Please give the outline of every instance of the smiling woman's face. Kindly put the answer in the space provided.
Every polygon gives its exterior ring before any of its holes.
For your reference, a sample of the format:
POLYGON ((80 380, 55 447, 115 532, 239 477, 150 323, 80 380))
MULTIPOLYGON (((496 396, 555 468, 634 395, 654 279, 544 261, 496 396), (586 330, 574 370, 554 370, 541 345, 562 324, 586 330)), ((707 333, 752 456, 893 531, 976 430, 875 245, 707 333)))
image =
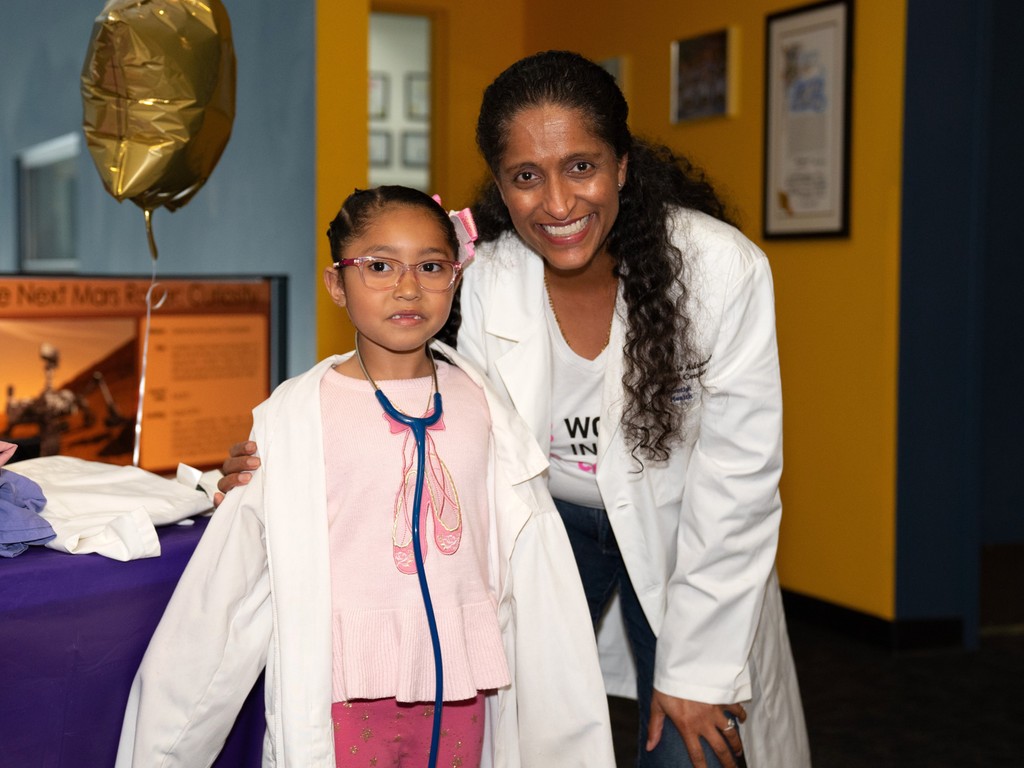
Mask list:
POLYGON ((598 261, 610 261, 605 244, 619 211, 618 192, 626 177, 627 156, 617 160, 612 148, 587 130, 587 118, 582 112, 554 104, 547 104, 522 110, 516 115, 509 130, 505 150, 494 177, 516 230, 525 243, 543 257, 552 270, 569 273, 583 271, 598 261))

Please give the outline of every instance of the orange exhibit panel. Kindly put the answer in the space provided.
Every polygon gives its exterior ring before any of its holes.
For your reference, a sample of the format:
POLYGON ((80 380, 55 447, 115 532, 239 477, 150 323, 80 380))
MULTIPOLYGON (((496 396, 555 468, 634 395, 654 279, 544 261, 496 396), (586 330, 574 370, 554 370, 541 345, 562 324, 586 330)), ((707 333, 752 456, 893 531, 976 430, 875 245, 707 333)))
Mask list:
POLYGON ((180 462, 203 468, 220 464, 228 446, 249 434, 252 408, 269 394, 271 384, 279 375, 275 316, 278 292, 273 279, 176 279, 159 281, 152 293, 152 310, 146 318, 150 280, 129 278, 27 277, 0 277, 0 384, 5 396, 0 414, 0 438, 18 444, 17 459, 59 454, 116 464, 134 463, 153 471, 171 471, 180 462), (136 429, 140 392, 143 398, 140 427, 136 429))

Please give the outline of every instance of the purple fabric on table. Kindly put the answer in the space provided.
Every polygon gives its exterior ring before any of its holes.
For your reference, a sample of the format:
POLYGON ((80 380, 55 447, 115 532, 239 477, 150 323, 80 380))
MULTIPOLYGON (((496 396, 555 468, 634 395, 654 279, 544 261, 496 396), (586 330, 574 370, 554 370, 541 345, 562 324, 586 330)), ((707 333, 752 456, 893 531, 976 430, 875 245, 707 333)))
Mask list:
POLYGON ((41 488, 35 481, 8 470, 0 468, 0 557, 12 558, 24 552, 30 544, 41 545, 55 538, 55 533, 49 523, 38 514, 45 508, 46 500, 41 488))
MULTIPOLYGON (((159 526, 161 557, 122 562, 94 554, 72 555, 47 548, 31 548, 23 556, 0 563, 0 680, 3 684, 0 706, 0 766, 37 766, 41 768, 98 768, 114 764, 128 692, 141 659, 166 604, 208 521, 200 516, 192 526, 159 526)), ((214 768, 260 768, 265 725, 262 680, 250 693, 214 768)))

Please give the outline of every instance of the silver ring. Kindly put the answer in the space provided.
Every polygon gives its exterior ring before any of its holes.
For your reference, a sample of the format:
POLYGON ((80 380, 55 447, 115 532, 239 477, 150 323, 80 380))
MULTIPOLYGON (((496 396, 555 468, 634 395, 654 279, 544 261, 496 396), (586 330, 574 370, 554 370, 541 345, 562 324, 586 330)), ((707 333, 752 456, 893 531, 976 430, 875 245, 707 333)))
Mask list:
POLYGON ((725 727, 721 729, 724 732, 732 730, 736 727, 736 722, 730 719, 728 723, 725 727))

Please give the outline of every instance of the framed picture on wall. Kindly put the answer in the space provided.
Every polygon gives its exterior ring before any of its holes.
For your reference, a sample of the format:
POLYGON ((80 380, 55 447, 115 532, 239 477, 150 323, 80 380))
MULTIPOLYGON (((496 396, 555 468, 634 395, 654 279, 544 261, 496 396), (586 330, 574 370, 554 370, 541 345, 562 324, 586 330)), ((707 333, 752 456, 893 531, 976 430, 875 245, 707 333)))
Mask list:
POLYGON ((830 0, 767 16, 766 26, 764 176, 764 234, 765 238, 802 237, 841 237, 849 235, 849 193, 852 38, 852 4, 847 0, 830 0))
POLYGON ((405 93, 406 117, 412 120, 427 121, 430 117, 430 107, 429 74, 417 72, 406 74, 405 79, 405 93))
POLYGON ((371 130, 369 133, 369 165, 372 167, 385 167, 391 165, 392 161, 392 136, 390 132, 381 130, 371 130))
POLYGON ((734 88, 730 81, 734 69, 730 61, 734 35, 728 28, 714 32, 673 42, 671 48, 671 103, 670 118, 672 123, 680 123, 703 118, 727 116, 734 114, 734 88))
POLYGON ((64 272, 77 271, 79 264, 76 248, 77 236, 75 206, 78 161, 82 144, 79 132, 73 132, 23 149, 16 155, 17 185, 17 239, 21 271, 27 272, 64 272))
POLYGON ((424 131, 404 131, 402 135, 401 156, 403 165, 410 168, 425 168, 429 166, 429 134, 424 131))
POLYGON ((617 84, 628 102, 631 100, 629 85, 628 86, 630 65, 629 59, 625 55, 621 55, 600 60, 597 63, 609 73, 613 76, 617 84))
POLYGON ((379 72, 369 72, 369 119, 374 120, 382 120, 387 118, 390 95, 390 79, 388 74, 379 72))

